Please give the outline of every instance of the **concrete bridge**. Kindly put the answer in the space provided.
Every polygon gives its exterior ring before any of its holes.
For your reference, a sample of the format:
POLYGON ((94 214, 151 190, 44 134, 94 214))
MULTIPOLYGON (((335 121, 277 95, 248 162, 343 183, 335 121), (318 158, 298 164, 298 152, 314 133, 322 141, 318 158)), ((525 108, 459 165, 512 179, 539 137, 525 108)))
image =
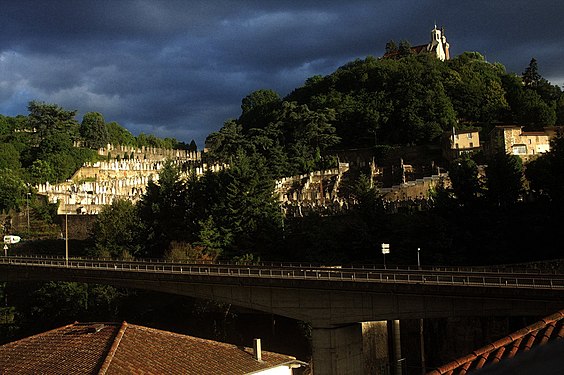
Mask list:
POLYGON ((380 269, 373 267, 330 268, 296 264, 263 265, 259 266, 237 265, 106 261, 97 260, 0 257, 0 281, 39 280, 54 280, 106 284, 128 288, 144 289, 208 299, 309 322, 312 326, 313 363, 315 374, 362 374, 362 322, 405 319, 471 316, 546 315, 564 307, 564 275, 557 273, 529 273, 519 270, 508 272, 503 270, 436 268, 411 268, 380 269))

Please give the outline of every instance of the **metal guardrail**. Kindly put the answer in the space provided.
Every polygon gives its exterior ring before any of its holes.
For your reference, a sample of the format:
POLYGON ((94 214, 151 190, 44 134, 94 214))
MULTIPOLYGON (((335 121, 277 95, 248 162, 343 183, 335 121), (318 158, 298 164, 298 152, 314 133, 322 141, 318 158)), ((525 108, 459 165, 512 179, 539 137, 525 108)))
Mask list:
MULTIPOLYGON (((144 258, 129 261, 125 260, 117 260, 108 258, 73 257, 72 260, 76 260, 96 262, 128 262, 171 265, 191 265, 228 266, 237 267, 239 266, 259 268, 264 267, 287 268, 319 268, 353 270, 419 271, 444 272, 481 273, 512 274, 529 274, 558 275, 562 273, 555 269, 548 272, 544 269, 527 267, 527 264, 516 264, 489 266, 432 266, 400 265, 386 266, 371 264, 358 264, 326 265, 318 263, 296 262, 261 262, 250 264, 238 264, 226 261, 201 261, 197 262, 189 261, 178 261, 155 258, 144 258)), ((35 255, 27 256, 11 256, 12 259, 42 259, 65 260, 65 256, 35 255)), ((538 265, 538 262, 533 264, 538 265)))
POLYGON ((0 264, 8 264, 14 266, 26 266, 100 270, 106 270, 120 272, 142 272, 193 275, 200 275, 220 277, 244 277, 284 279, 342 281, 358 283, 382 283, 438 285, 475 286, 506 288, 518 288, 564 290, 564 275, 512 275, 508 273, 496 275, 495 273, 485 274, 464 273, 452 274, 427 270, 412 270, 408 272, 404 270, 376 269, 356 269, 301 267, 286 268, 276 267, 265 267, 241 265, 201 264, 155 263, 146 262, 69 259, 68 264, 64 258, 56 258, 52 259, 44 258, 0 257, 0 264))

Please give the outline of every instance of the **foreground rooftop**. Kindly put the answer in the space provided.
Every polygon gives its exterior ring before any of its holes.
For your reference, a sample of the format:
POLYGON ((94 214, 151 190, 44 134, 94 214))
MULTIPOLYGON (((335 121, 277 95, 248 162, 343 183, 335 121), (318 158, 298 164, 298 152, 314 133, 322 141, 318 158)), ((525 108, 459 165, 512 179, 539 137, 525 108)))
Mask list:
POLYGON ((537 322, 515 332, 481 348, 465 356, 455 360, 428 373, 428 375, 463 375, 472 373, 481 374, 551 374, 562 373, 564 366, 564 309, 537 322))
POLYGON ((253 349, 218 342, 130 324, 124 323, 75 323, 0 346, 0 373, 5 374, 190 374, 204 375, 229 374, 257 374, 277 368, 288 372, 276 372, 291 374, 291 369, 305 364, 290 356, 265 351, 261 352, 261 359, 257 360, 253 349))

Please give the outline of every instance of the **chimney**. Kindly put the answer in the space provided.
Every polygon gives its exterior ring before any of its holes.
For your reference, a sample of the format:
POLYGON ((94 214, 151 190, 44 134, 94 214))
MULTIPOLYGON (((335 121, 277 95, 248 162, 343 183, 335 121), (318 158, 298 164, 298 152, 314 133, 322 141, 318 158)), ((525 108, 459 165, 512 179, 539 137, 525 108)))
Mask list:
POLYGON ((96 333, 102 330, 105 326, 105 325, 101 323, 99 324, 94 324, 87 327, 86 330, 89 333, 96 333))
POLYGON ((262 361, 262 360, 261 339, 256 338, 254 339, 253 340, 253 353, 254 359, 258 361, 262 361))

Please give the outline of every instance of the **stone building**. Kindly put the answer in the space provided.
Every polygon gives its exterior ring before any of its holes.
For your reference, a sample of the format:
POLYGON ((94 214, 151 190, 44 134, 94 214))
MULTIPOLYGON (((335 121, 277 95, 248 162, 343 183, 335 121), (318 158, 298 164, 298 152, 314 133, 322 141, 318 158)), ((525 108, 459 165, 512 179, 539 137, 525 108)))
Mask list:
POLYGON ((475 152, 481 149, 479 134, 479 130, 475 129, 456 130, 454 127, 451 131, 444 134, 442 143, 443 155, 446 159, 450 161, 463 155, 475 152))
POLYGON ((543 153, 550 151, 550 141, 559 133, 553 128, 548 128, 542 131, 524 131, 522 126, 514 125, 504 125, 502 126, 496 126, 489 134, 488 138, 487 151, 490 155, 500 150, 504 150, 506 153, 519 156, 523 162, 527 162, 533 159, 543 153))

